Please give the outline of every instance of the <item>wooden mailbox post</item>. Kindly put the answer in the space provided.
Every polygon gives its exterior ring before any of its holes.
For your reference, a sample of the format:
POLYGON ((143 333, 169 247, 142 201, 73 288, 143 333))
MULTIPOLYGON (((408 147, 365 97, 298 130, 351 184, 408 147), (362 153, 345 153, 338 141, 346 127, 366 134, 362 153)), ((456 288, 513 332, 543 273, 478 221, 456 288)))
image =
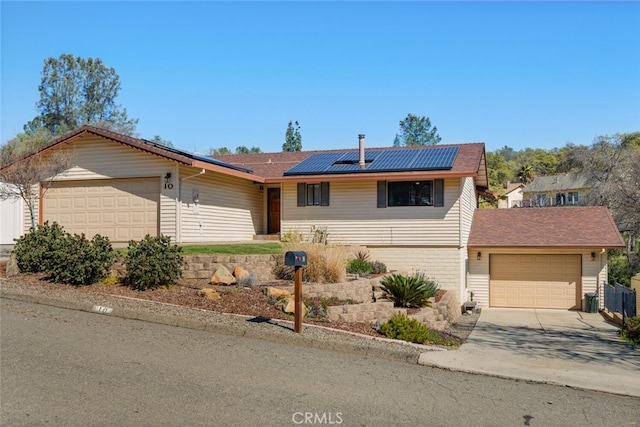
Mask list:
POLYGON ((288 251, 285 255, 285 265, 290 266, 294 266, 295 270, 294 278, 295 312, 294 330, 297 334, 302 332, 302 267, 307 266, 307 256, 305 252, 301 251, 288 251))

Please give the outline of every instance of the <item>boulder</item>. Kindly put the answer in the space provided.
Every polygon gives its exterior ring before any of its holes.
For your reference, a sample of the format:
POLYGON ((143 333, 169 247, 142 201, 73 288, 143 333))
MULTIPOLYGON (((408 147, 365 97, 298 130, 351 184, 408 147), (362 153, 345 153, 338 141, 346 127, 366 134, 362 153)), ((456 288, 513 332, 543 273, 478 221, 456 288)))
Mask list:
POLYGON ((211 300, 220 300, 221 296, 214 289, 208 288, 204 288, 200 290, 199 289, 198 294, 206 299, 211 300))
POLYGON ((238 266, 237 265, 234 269, 233 274, 238 282, 245 278, 250 276, 250 274, 245 268, 238 266))
POLYGON ((236 283, 236 278, 230 273, 228 269, 223 266, 219 267, 211 278, 211 284, 218 285, 231 285, 236 283))
MULTIPOLYGON (((278 309, 282 310, 283 312, 292 314, 295 313, 295 298, 293 295, 282 299, 278 301, 275 305, 278 309)), ((302 315, 303 319, 306 315, 307 309, 303 302, 302 307, 302 315)))
POLYGON ((6 264, 6 271, 5 273, 6 277, 11 277, 20 274, 20 270, 18 264, 16 254, 12 252, 9 259, 6 264))
POLYGON ((268 287, 265 289, 265 293, 268 297, 273 298, 289 297, 292 295, 289 291, 273 287, 268 287))

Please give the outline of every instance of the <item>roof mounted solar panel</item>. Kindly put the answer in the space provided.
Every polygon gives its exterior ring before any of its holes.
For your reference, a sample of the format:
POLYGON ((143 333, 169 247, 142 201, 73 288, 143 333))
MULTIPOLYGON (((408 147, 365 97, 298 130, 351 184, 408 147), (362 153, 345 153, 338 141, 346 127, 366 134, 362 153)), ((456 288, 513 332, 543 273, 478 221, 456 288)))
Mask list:
POLYGON ((371 151, 365 154, 365 164, 364 169, 359 163, 359 155, 358 151, 342 153, 326 153, 314 154, 284 173, 285 176, 296 175, 313 175, 359 173, 390 172, 448 170, 452 168, 459 151, 459 147, 430 147, 412 149, 371 151))

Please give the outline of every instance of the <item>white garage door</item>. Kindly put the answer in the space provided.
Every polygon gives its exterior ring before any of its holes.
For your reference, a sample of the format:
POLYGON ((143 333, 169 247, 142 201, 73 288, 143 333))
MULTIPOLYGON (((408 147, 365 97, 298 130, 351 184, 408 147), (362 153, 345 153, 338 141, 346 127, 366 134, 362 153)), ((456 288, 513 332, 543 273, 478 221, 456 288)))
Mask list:
POLYGON ((580 307, 581 271, 581 255, 528 255, 491 254, 490 259, 490 306, 499 307, 544 308, 555 308, 568 309, 580 307))
POLYGON ((84 233, 90 240, 96 233, 107 237, 114 242, 126 242, 130 240, 141 240, 147 233, 155 237, 158 233, 158 210, 160 186, 159 178, 147 178, 143 179, 125 179, 55 182, 45 195, 43 212, 45 221, 58 222, 70 233, 84 233))

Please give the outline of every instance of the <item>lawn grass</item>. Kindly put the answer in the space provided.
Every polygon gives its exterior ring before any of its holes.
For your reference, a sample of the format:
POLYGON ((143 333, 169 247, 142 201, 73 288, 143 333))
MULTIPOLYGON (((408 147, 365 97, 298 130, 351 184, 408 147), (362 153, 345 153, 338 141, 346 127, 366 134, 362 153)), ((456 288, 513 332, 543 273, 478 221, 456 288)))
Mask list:
POLYGON ((252 243, 230 244, 187 245, 182 246, 182 255, 196 255, 217 254, 240 255, 276 254, 282 253, 282 247, 280 243, 274 242, 270 243, 252 243))
MULTIPOLYGON (((181 255, 207 255, 211 254, 228 255, 252 255, 275 254, 280 254, 283 252, 282 245, 278 242, 271 242, 267 243, 249 243, 227 244, 214 244, 192 245, 187 245, 181 246, 182 250, 181 255)), ((114 250, 118 256, 126 256, 128 252, 128 248, 118 248, 114 250)))

